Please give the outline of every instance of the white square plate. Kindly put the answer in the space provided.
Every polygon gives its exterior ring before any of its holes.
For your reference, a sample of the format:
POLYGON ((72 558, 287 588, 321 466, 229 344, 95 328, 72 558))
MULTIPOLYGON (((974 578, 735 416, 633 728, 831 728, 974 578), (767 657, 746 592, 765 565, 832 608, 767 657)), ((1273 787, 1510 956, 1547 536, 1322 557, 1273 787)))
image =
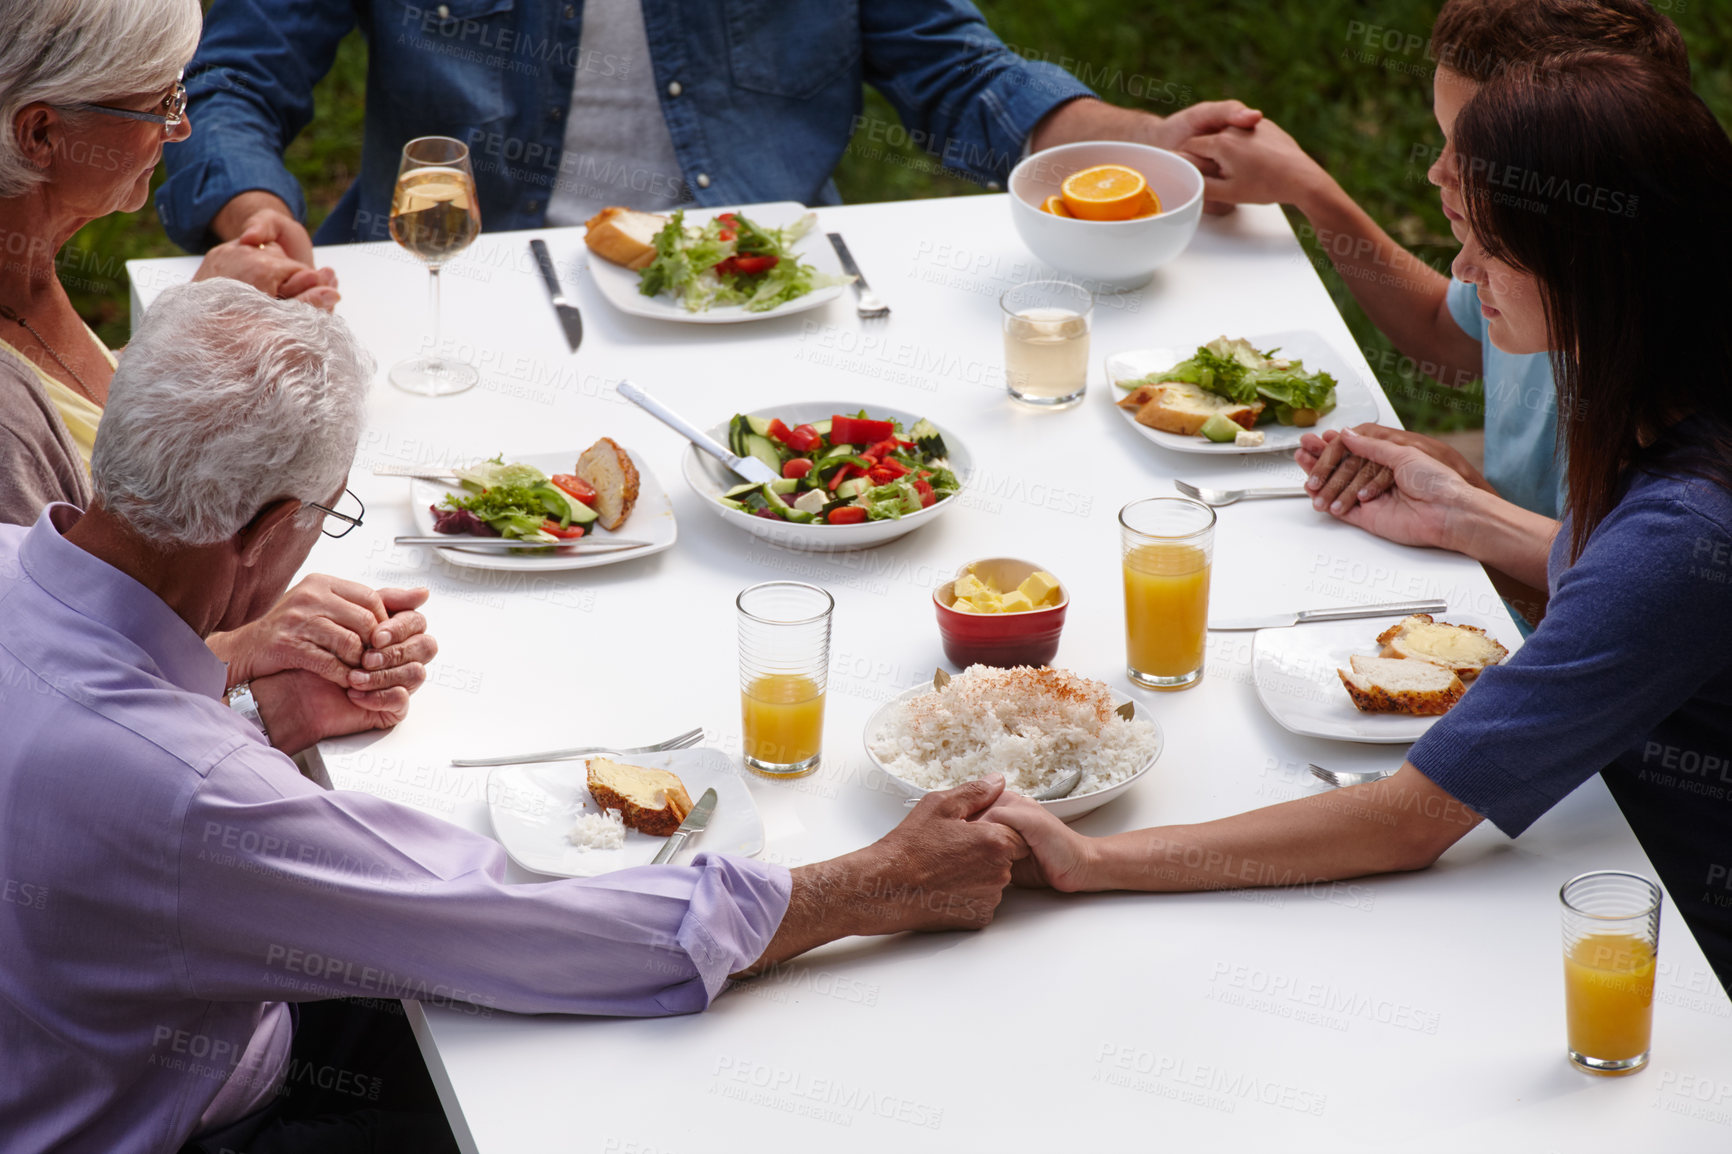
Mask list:
MULTIPOLYGON (((694 324, 727 324, 761 320, 798 313, 824 305, 842 295, 849 286, 843 283, 820 288, 765 312, 749 312, 741 305, 716 306, 702 312, 688 312, 678 300, 664 293, 648 298, 639 291, 640 273, 589 252, 589 266, 596 285, 611 304, 624 313, 647 318, 694 324)), ((765 204, 686 210, 685 224, 700 226, 723 212, 738 212, 764 228, 784 228, 811 210, 796 202, 774 202, 765 204)), ((841 276, 845 273, 819 221, 792 245, 796 258, 823 274, 841 276)))
MULTIPOLYGON (((566 837, 578 817, 602 811, 587 789, 587 762, 580 760, 497 767, 489 776, 488 801, 495 832, 511 858, 525 869, 552 876, 587 877, 649 863, 666 840, 627 829, 622 850, 578 849, 566 837)), ((674 862, 688 861, 694 852, 709 851, 754 856, 763 849, 765 827, 735 760, 715 749, 692 748, 662 753, 619 755, 618 761, 676 772, 695 803, 707 788, 716 788, 718 799, 709 827, 687 839, 674 862)))
MULTIPOLYGON (((677 530, 671 500, 641 457, 626 449, 639 477, 638 501, 616 535, 598 530, 581 540, 606 541, 611 535, 648 542, 642 547, 595 554, 475 551, 435 546, 441 558, 458 567, 505 571, 565 571, 607 565, 642 557, 668 549, 676 542, 677 530)), ((432 506, 439 505, 447 494, 464 492, 460 486, 416 480, 411 482, 410 497, 417 530, 423 535, 435 535, 432 506)), ((522 455, 505 454, 505 460, 530 465, 548 475, 572 473, 583 450, 575 449, 564 452, 522 455)), ((460 535, 451 535, 454 546, 465 539, 460 535)))
MULTIPOLYGON (((1372 393, 1357 370, 1319 334, 1309 329, 1250 335, 1246 339, 1259 350, 1279 349, 1282 356, 1300 359, 1307 371, 1326 371, 1336 382, 1336 406, 1310 430, 1272 422, 1257 426, 1266 436, 1262 446, 1248 447, 1210 441, 1199 435, 1187 436, 1155 429, 1138 423, 1132 410, 1118 409, 1121 418, 1145 438, 1162 447, 1180 452, 1204 454, 1238 454, 1294 451, 1303 433, 1328 428, 1344 428, 1379 419, 1380 415, 1372 393)), ((1119 387, 1120 382, 1130 382, 1169 369, 1193 356, 1197 347, 1213 337, 1207 337, 1196 344, 1135 350, 1108 355, 1104 366, 1112 389, 1107 393, 1113 403, 1123 399, 1130 390, 1119 387)))
MULTIPOLYGON (((1412 743, 1440 719, 1436 716, 1361 712, 1353 703, 1336 671, 1347 668, 1352 655, 1375 656, 1380 650, 1375 637, 1403 618, 1392 616, 1260 630, 1255 634, 1252 663, 1257 694, 1266 711, 1284 728, 1301 735, 1369 743, 1412 743)), ((1439 621, 1480 627, 1514 654, 1522 642, 1518 631, 1507 615, 1497 617, 1453 610, 1435 616, 1439 621)))

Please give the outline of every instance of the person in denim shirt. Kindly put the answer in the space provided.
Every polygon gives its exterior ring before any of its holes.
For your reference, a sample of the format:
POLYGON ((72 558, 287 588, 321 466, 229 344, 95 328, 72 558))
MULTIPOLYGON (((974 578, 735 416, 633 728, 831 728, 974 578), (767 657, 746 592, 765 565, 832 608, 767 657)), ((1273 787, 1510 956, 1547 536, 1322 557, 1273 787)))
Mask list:
MULTIPOLYGON (((1200 103, 1163 118, 1102 103, 1083 84, 1055 65, 1025 59, 999 41, 967 0, 721 0, 703 4, 648 0, 632 5, 563 0, 215 0, 187 83, 196 133, 166 151, 169 178, 157 194, 160 217, 173 240, 196 252, 266 216, 286 228, 306 215, 303 193, 282 162, 283 149, 313 119, 312 87, 330 67, 340 40, 358 24, 368 41, 367 102, 361 172, 317 233, 320 244, 384 239, 401 146, 418 135, 448 135, 470 144, 485 228, 540 228, 559 193, 574 107, 580 133, 593 113, 573 99, 574 87, 629 72, 638 106, 624 112, 644 150, 671 149, 679 187, 673 200, 705 205, 787 200, 819 205, 839 200, 830 176, 859 122, 862 83, 870 83, 894 105, 909 136, 949 168, 988 183, 1002 180, 1027 148, 1109 136, 1173 147, 1199 133, 1254 125, 1260 115, 1235 101, 1200 103), (596 45, 596 24, 611 23, 608 45, 638 44, 647 62, 596 45)), ((638 206, 629 187, 609 202, 638 206)), ((290 253, 311 261, 311 244, 290 253)))

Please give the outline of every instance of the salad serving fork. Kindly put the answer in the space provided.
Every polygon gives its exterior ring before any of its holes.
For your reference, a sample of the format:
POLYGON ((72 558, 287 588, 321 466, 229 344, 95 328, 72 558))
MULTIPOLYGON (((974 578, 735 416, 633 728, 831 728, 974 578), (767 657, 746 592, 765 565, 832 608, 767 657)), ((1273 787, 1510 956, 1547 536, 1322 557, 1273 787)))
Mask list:
POLYGON ((827 233, 828 238, 845 272, 854 278, 853 283, 857 298, 857 316, 863 320, 886 318, 891 310, 869 285, 852 256, 840 233, 827 233))
POLYGON ((1284 498, 1308 496, 1308 491, 1302 486, 1252 488, 1228 490, 1195 486, 1176 478, 1173 483, 1179 491, 1205 504, 1212 506, 1224 506, 1248 499, 1284 498))
POLYGON ((595 754, 633 754, 671 751, 688 748, 703 740, 705 733, 700 727, 661 742, 639 747, 595 746, 488 758, 452 759, 450 765, 460 767, 487 767, 523 763, 572 760, 595 754))

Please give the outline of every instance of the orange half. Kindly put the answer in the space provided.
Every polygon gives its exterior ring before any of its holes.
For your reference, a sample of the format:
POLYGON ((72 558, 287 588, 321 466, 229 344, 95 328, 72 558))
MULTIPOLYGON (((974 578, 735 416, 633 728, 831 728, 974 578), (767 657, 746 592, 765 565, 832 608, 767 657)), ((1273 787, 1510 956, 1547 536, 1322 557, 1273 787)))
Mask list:
POLYGON ((1109 164, 1090 167, 1065 178, 1061 188, 1063 202, 1074 217, 1096 221, 1119 221, 1146 214, 1147 183, 1141 173, 1122 165, 1109 164))
POLYGON ((1063 217, 1069 218, 1073 215, 1066 206, 1062 197, 1056 194, 1047 197, 1041 206, 1041 211, 1063 217))
POLYGON ((1161 213, 1162 206, 1158 196, 1152 189, 1145 189, 1143 201, 1133 219, 1138 219, 1157 215, 1161 213))

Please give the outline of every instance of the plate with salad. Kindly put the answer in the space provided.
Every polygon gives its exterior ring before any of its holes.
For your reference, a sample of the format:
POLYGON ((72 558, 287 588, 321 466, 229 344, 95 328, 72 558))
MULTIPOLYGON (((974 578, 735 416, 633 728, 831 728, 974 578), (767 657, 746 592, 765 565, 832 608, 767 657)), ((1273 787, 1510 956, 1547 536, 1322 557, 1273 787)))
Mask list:
POLYGON ((625 516, 611 531, 600 527, 610 509, 592 485, 577 476, 581 449, 563 452, 516 455, 506 454, 456 470, 457 482, 411 481, 410 501, 418 532, 424 535, 449 534, 455 547, 467 536, 501 536, 546 541, 549 549, 485 552, 439 547, 439 557, 458 567, 505 571, 556 571, 582 569, 635 559, 669 549, 678 536, 670 498, 639 456, 621 448, 635 469, 636 497, 625 516), (642 547, 597 553, 561 551, 562 543, 583 540, 604 541, 613 536, 647 542, 642 547))
POLYGON ((613 306, 630 315, 685 323, 722 324, 746 322, 787 315, 822 306, 841 295, 852 278, 846 275, 811 211, 796 202, 779 202, 729 209, 674 212, 652 239, 656 257, 638 271, 602 258, 589 263, 596 284, 613 306))
POLYGON ((683 460, 684 478, 706 507, 733 526, 789 548, 822 551, 868 548, 891 541, 930 523, 956 505, 972 469, 972 457, 956 436, 918 413, 858 402, 813 401, 782 404, 735 415, 705 431, 740 455, 758 458, 779 475, 780 481, 750 485, 692 447, 683 460))
POLYGON ((1141 349, 1107 356, 1105 369, 1122 419, 1153 443, 1178 452, 1212 454, 1292 452, 1310 429, 1341 428, 1379 419, 1377 404, 1359 372, 1316 331, 1297 330, 1238 337, 1220 337, 1198 346, 1141 349))

